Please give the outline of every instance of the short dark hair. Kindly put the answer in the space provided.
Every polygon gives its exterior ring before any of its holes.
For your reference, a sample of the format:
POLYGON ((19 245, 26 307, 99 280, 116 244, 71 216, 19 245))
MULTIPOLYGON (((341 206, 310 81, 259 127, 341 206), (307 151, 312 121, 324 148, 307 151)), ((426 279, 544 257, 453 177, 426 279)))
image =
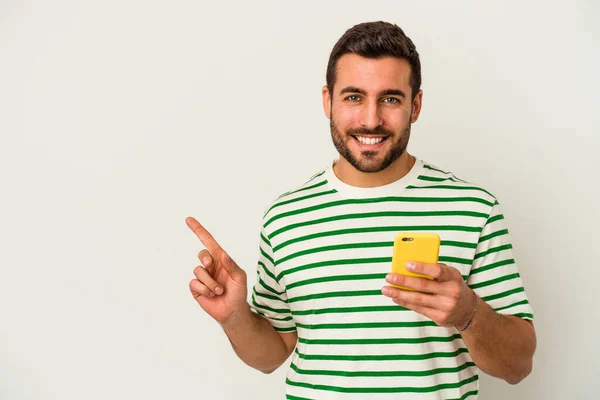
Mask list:
POLYGON ((329 92, 333 97, 333 89, 336 79, 336 71, 339 58, 344 55, 351 53, 368 58, 380 58, 388 56, 404 59, 408 61, 411 67, 410 82, 413 100, 421 87, 421 68, 419 56, 415 46, 410 38, 406 36, 402 29, 397 25, 381 21, 358 24, 347 30, 332 49, 327 67, 326 80, 329 92))

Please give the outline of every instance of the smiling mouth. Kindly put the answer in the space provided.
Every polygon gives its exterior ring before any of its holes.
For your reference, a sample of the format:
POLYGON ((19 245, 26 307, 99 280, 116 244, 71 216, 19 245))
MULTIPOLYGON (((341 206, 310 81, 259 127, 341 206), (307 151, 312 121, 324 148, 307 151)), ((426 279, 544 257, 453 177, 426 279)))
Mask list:
POLYGON ((376 145, 381 143, 387 140, 388 136, 370 136, 352 135, 353 139, 354 138, 360 143, 364 145, 376 145))

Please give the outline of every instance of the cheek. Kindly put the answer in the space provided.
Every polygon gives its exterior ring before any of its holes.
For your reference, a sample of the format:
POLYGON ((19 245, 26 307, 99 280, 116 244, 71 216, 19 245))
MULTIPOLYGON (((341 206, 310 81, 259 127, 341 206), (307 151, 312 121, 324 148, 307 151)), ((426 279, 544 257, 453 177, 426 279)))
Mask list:
POLYGON ((333 115, 336 120, 342 122, 342 121, 346 124, 351 123, 358 120, 360 115, 360 107, 352 107, 341 105, 337 107, 334 106, 332 112, 333 110, 333 115))
POLYGON ((410 119, 410 115, 408 111, 404 111, 400 112, 399 111, 384 113, 382 116, 385 122, 385 126, 393 127, 394 131, 397 131, 398 129, 403 128, 409 123, 410 119))
POLYGON ((359 115, 358 108, 347 108, 341 107, 337 110, 333 109, 333 114, 337 127, 343 132, 348 130, 359 126, 359 115))

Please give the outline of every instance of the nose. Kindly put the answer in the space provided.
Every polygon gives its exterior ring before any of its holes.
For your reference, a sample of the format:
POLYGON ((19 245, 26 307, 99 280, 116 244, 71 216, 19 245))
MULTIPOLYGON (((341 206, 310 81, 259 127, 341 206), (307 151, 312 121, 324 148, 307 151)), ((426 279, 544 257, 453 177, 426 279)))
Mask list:
POLYGON ((375 101, 370 101, 364 105, 361 111, 359 124, 366 129, 373 129, 383 124, 383 122, 380 113, 379 104, 375 101))

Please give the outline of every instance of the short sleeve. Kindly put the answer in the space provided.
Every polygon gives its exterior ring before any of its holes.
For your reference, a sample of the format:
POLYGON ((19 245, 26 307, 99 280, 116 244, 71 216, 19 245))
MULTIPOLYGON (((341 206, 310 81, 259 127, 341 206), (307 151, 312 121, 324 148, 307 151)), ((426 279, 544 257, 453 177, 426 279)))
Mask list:
POLYGON ((469 286, 498 313, 517 316, 526 319, 533 319, 533 312, 528 300, 513 254, 513 249, 508 230, 505 225, 505 221, 499 205, 496 201, 484 226, 478 242, 470 274, 467 280, 469 286))
POLYGON ((251 305, 250 303, 251 310, 262 316, 269 321, 276 331, 281 332, 292 332, 297 330, 288 304, 286 291, 281 286, 276 278, 272 246, 263 227, 260 234, 259 255, 257 266, 257 280, 252 292, 251 305))

